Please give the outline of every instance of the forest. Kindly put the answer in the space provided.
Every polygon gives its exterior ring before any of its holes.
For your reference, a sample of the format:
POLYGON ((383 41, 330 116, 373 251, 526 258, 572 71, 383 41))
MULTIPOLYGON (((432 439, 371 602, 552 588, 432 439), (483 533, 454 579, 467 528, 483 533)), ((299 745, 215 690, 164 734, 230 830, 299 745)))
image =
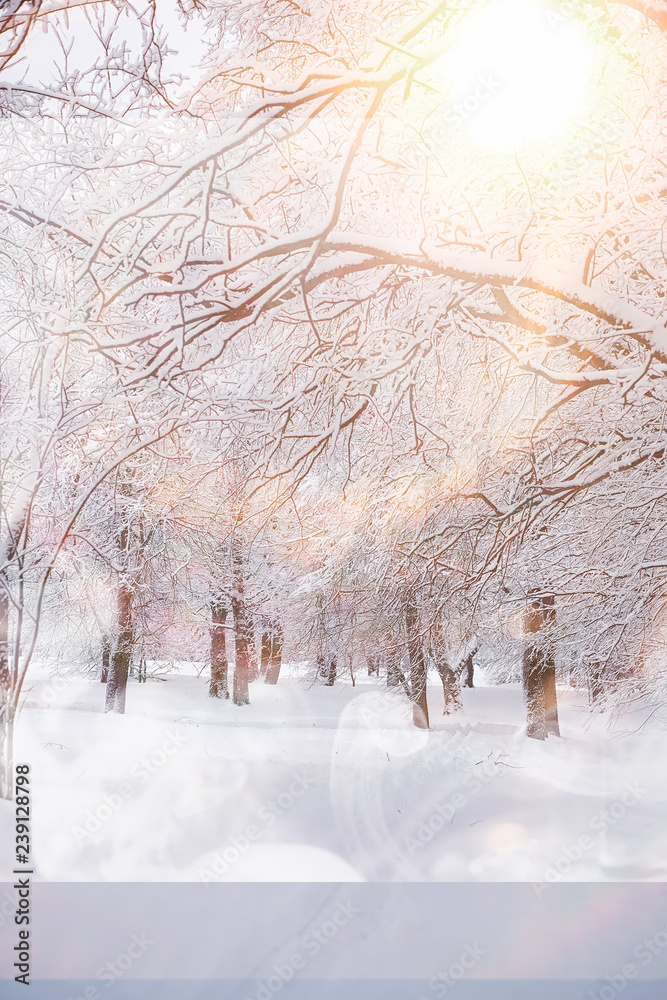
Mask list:
POLYGON ((546 2, 293 1, 11 0, 0 6, 0 796, 11 798, 15 728, 38 675, 53 689, 86 682, 98 714, 125 715, 181 670, 208 700, 209 721, 241 718, 259 695, 268 720, 281 723, 280 687, 297 684, 303 718, 334 687, 339 709, 370 688, 410 712, 406 736, 457 722, 474 687, 520 689, 524 717, 515 729, 557 755, 560 697, 579 699, 578 729, 629 718, 664 730, 667 621, 667 326, 667 134, 664 127, 667 5, 649 0, 546 2))

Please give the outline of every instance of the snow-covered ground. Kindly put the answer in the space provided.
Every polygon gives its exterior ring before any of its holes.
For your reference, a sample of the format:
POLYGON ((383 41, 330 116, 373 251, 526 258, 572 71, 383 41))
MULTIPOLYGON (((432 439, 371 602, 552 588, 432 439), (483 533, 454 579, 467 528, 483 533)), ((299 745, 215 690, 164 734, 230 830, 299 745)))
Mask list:
MULTIPOLYGON (((243 707, 207 698, 207 676, 184 671, 129 686, 125 716, 103 714, 104 685, 80 678, 53 679, 37 668, 29 677, 16 735, 15 759, 32 767, 33 860, 36 879, 58 881, 531 881, 541 896, 557 881, 664 880, 667 875, 667 784, 664 778, 667 736, 657 721, 631 716, 610 727, 604 717, 591 722, 583 691, 559 690, 562 738, 536 742, 522 734, 522 695, 518 685, 480 686, 463 692, 464 710, 446 718, 442 714, 442 691, 436 683, 429 687, 432 731, 413 730, 409 705, 374 678, 339 681, 331 688, 313 684, 297 667, 286 671, 275 688, 257 680, 250 687, 252 705, 243 707)), ((0 804, 1 879, 10 879, 13 808, 0 804)))

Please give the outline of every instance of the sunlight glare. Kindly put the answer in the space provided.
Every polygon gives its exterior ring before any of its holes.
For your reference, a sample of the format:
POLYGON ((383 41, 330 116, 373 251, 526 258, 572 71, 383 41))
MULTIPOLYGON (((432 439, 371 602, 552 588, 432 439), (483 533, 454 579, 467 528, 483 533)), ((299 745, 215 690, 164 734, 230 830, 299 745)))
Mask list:
POLYGON ((449 120, 463 126, 480 144, 500 151, 509 150, 527 141, 540 141, 565 127, 582 104, 593 65, 591 46, 578 26, 573 20, 534 0, 492 0, 463 21, 453 47, 441 61, 449 86, 453 104, 449 120))

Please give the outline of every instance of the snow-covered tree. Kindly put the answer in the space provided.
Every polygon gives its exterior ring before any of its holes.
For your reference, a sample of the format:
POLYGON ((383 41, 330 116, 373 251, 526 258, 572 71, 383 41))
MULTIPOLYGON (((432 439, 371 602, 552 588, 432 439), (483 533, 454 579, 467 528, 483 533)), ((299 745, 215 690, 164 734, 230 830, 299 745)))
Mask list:
MULTIPOLYGON (((355 476, 373 477, 378 495, 404 479, 414 483, 416 519, 405 528, 401 511, 368 560, 389 568, 398 611, 388 650, 404 641, 411 667, 413 697, 422 705, 429 647, 437 664, 468 650, 482 624, 511 603, 527 611, 529 714, 539 712, 554 665, 553 636, 562 650, 584 634, 593 675, 619 651, 593 595, 603 589, 608 623, 623 609, 627 637, 639 631, 644 611, 631 615, 633 596, 648 580, 654 617, 658 616, 664 565, 643 544, 660 535, 666 352, 664 222, 664 11, 641 0, 604 7, 582 0, 566 8, 513 4, 481 21, 467 4, 270 5, 260 0, 239 6, 211 1, 182 6, 183 16, 203 24, 209 49, 196 87, 162 73, 169 44, 155 27, 155 5, 93 4, 88 23, 103 48, 79 79, 71 60, 48 86, 11 91, 9 169, 3 204, 12 226, 34 229, 70 256, 76 289, 58 331, 62 344, 103 368, 104 405, 143 407, 140 437, 114 443, 113 468, 177 426, 215 421, 244 443, 245 485, 264 488, 270 505, 334 469, 343 510, 355 476), (523 134, 516 131, 517 78, 525 53, 509 41, 482 80, 470 53, 488 53, 488 24, 516 39, 535 38, 549 59, 572 43, 589 78, 558 132, 544 128, 560 111, 535 84, 536 108, 521 106, 523 134), (29 130, 46 103, 62 106, 48 137, 46 163, 29 130), (622 561, 627 582, 608 587, 600 581, 622 561), (594 549, 585 536, 588 522, 607 545, 594 549), (630 529, 634 549, 628 560, 620 524, 630 529)), ((246 551, 237 534, 230 550, 230 607, 235 607, 239 702, 245 701, 253 612, 246 551)), ((67 17, 39 4, 16 4, 0 25, 15 69, 42 14, 54 20, 54 38, 67 38, 67 17)), ((363 567, 339 554, 326 564, 326 582, 352 635, 362 636, 359 614, 345 616, 342 581, 363 593, 363 567)))

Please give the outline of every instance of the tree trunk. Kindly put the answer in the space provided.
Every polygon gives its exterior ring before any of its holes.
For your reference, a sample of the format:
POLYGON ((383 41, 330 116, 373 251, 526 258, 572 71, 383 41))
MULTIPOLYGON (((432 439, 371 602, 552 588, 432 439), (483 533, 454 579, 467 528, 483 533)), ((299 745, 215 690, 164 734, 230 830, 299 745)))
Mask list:
POLYGON ((555 660, 552 652, 545 653, 544 682, 545 714, 547 735, 552 735, 560 737, 557 700, 555 660))
POLYGON ((528 737, 542 740, 546 739, 546 705, 544 696, 543 673, 543 658, 538 648, 531 643, 524 651, 523 664, 523 685, 526 722, 526 733, 528 737))
POLYGON ((443 714, 446 715, 453 711, 461 709, 460 684, 459 676, 452 670, 443 654, 434 654, 434 662, 442 683, 444 699, 444 709, 443 714))
POLYGON ((555 616, 554 599, 552 595, 535 599, 530 605, 526 615, 526 629, 529 634, 537 636, 536 641, 529 642, 524 652, 523 663, 523 683, 526 718, 526 733, 529 737, 542 740, 549 735, 560 736, 559 729, 555 675, 555 661, 550 637, 544 637, 543 630, 554 622, 555 616))
POLYGON ((398 666, 398 659, 396 654, 389 654, 387 661, 387 672, 386 677, 387 683, 387 687, 392 688, 398 686, 401 680, 400 675, 401 672, 398 666))
POLYGON ((235 661, 233 679, 233 702, 237 705, 245 705, 250 703, 249 696, 249 660, 250 656, 249 643, 249 624, 246 613, 242 594, 237 594, 232 600, 232 608, 234 619, 234 629, 235 661))
POLYGON ((271 632, 269 651, 270 655, 265 677, 265 683, 274 685, 277 684, 281 668, 283 636, 281 625, 274 625, 271 632))
POLYGON ((604 691, 603 675, 604 671, 603 665, 599 662, 595 662, 591 665, 589 681, 590 701, 591 705, 598 705, 602 698, 604 691))
POLYGON ((270 631, 263 631, 261 636, 260 655, 260 674, 266 678, 266 674, 271 656, 272 634, 270 631))
POLYGON ((405 619, 410 669, 410 691, 413 703, 413 721, 416 728, 429 729, 429 721, 427 697, 427 667, 422 644, 418 632, 418 623, 417 610, 414 598, 410 593, 407 601, 405 611, 405 619))
POLYGON ((100 679, 102 683, 106 684, 108 680, 111 652, 111 643, 108 635, 104 634, 102 638, 102 666, 100 679))
POLYGON ((400 665, 400 657, 397 651, 393 650, 387 654, 387 687, 392 688, 401 685, 406 685, 406 680, 400 665))
POLYGON ((463 668, 465 671, 466 676, 465 677, 464 686, 470 688, 474 688, 474 672, 473 653, 471 653, 464 659, 463 668))
POLYGON ((249 620, 248 649, 248 681, 252 682, 257 679, 260 673, 260 665, 258 661, 253 623, 249 620))
POLYGON ((210 659, 210 674, 209 697, 229 699, 228 678, 228 664, 226 652, 226 634, 225 625, 228 611, 219 601, 215 600, 211 602, 211 615, 210 638, 211 642, 210 659))
POLYGON ((411 655, 411 663, 410 680, 413 703, 413 721, 416 728, 429 729, 429 721, 427 695, 427 672, 425 659, 422 647, 417 647, 411 655))
POLYGON ((12 702, 12 682, 9 655, 9 596, 3 587, 0 591, 0 798, 13 799, 13 755, 12 750, 14 713, 12 702))
POLYGON ((127 580, 121 579, 118 591, 118 636, 116 646, 111 658, 106 693, 105 711, 121 714, 125 712, 127 682, 132 656, 133 643, 132 618, 132 603, 133 591, 131 586, 127 580))
POLYGON ((335 655, 333 655, 330 660, 328 669, 327 678, 325 682, 325 686, 333 686, 335 682, 337 674, 337 659, 335 655))

